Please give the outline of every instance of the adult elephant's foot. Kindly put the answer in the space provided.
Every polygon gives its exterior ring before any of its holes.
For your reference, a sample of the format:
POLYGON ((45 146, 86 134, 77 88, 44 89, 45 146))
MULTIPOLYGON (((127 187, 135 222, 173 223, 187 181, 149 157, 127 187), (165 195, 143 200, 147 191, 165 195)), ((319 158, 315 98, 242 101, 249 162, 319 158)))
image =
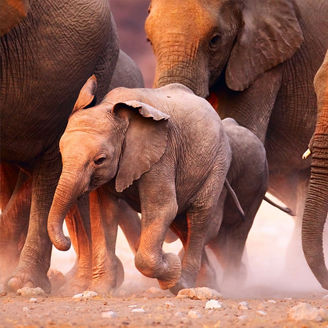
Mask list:
POLYGON ((42 288, 46 293, 50 293, 51 289, 51 285, 48 277, 46 273, 39 270, 33 270, 27 267, 18 267, 13 274, 9 279, 7 283, 7 287, 9 291, 15 292, 19 289, 25 287, 35 288, 38 287, 42 288))
POLYGON ((78 293, 80 293, 86 290, 87 290, 91 283, 91 267, 87 266, 85 267, 79 266, 78 261, 73 267, 65 276, 65 280, 66 280, 65 284, 61 287, 59 291, 61 294, 68 295, 74 295, 78 293))
POLYGON ((111 268, 106 270, 102 270, 102 272, 93 275, 92 283, 90 289, 100 294, 111 294, 113 291, 121 286, 124 280, 124 269, 122 264, 120 260, 115 255, 115 261, 116 263, 115 268, 111 268))

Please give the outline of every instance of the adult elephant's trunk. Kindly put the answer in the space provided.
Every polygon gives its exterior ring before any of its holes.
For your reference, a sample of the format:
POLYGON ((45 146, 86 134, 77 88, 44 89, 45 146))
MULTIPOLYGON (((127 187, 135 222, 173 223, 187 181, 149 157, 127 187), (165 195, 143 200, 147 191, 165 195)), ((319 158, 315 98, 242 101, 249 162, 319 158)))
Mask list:
POLYGON ((81 192, 79 184, 80 179, 76 175, 69 172, 63 169, 60 179, 57 186, 52 205, 49 213, 48 220, 48 233, 51 240, 55 247, 60 250, 68 250, 70 247, 70 239, 64 235, 63 230, 63 222, 66 215, 74 203, 77 199, 81 192))
POLYGON ((169 35, 169 39, 161 42, 154 50, 156 54, 157 60, 156 72, 155 73, 154 87, 160 87, 172 83, 180 83, 190 88, 196 94, 202 97, 207 97, 209 92, 208 90, 209 76, 206 59, 201 57, 198 46, 199 46, 197 42, 187 44, 183 38, 179 39, 179 35, 169 35))
POLYGON ((327 215, 328 207, 328 134, 318 134, 316 133, 313 140, 312 155, 311 176, 307 199, 306 200, 302 226, 302 245, 306 260, 313 273, 323 288, 328 289, 328 272, 325 264, 323 248, 323 230, 327 215))

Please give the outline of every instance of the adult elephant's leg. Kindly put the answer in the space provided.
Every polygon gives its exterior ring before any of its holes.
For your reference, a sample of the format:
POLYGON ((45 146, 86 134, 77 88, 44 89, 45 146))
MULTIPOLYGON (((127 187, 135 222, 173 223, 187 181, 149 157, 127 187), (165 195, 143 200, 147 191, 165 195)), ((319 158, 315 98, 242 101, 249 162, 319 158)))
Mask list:
POLYGON ((121 199, 117 199, 117 205, 119 208, 118 223, 124 234, 127 240, 132 251, 136 253, 139 246, 140 241, 141 225, 140 219, 137 212, 132 209, 125 201, 121 199))
POLYGON ((25 241, 27 231, 31 201, 31 178, 26 174, 20 171, 16 181, 16 185, 11 197, 7 205, 0 216, 0 271, 1 279, 7 279, 17 265, 22 247, 25 241))
POLYGON ((1 164, 0 162, 0 210, 3 212, 10 199, 15 188, 19 172, 19 168, 10 164, 2 162, 1 164))
POLYGON ((92 258, 91 233, 90 226, 89 201, 89 195, 85 195, 77 200, 77 204, 73 206, 65 218, 66 225, 77 257, 76 262, 72 269, 66 274, 67 283, 63 288, 65 292, 76 293, 87 289, 91 282, 92 258))
POLYGON ((60 175, 61 167, 61 163, 58 148, 54 147, 55 149, 50 150, 44 154, 40 160, 36 163, 33 170, 32 195, 31 207, 28 231, 25 243, 21 253, 18 265, 8 283, 8 287, 13 291, 25 286, 38 286, 50 293, 50 283, 47 274, 50 265, 51 249, 52 245, 48 236, 47 227, 47 220, 55 189, 60 175))
POLYGON ((90 193, 91 230, 92 240, 92 289, 103 293, 107 293, 118 287, 122 284, 124 277, 123 265, 115 254, 115 250, 118 224, 118 218, 120 214, 120 208, 118 204, 118 200, 107 192, 103 187, 102 187, 90 193))

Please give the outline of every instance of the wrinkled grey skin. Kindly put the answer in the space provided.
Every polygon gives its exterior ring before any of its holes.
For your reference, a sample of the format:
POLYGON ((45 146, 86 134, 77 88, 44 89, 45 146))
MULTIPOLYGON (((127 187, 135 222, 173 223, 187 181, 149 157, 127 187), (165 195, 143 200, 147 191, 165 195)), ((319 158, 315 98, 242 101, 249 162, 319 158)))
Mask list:
POLYGON ((311 177, 305 205, 302 229, 302 239, 303 249, 307 262, 315 276, 318 280, 322 287, 328 289, 328 274, 325 262, 323 247, 323 232, 328 210, 328 50, 325 58, 314 79, 314 85, 317 96, 318 111, 316 127, 309 146, 312 154, 311 167, 311 177))
MULTIPOLYGON (((246 128, 242 127, 233 119, 227 118, 222 121, 224 130, 228 137, 232 154, 232 158, 227 177, 227 179, 235 192, 246 216, 242 217, 236 206, 230 193, 224 189, 220 196, 217 206, 215 218, 211 221, 207 245, 214 253, 223 270, 223 280, 221 283, 217 281, 215 271, 205 252, 203 253, 202 262, 202 267, 197 281, 198 285, 223 290, 225 289, 231 291, 230 287, 243 282, 246 277, 246 268, 242 262, 242 257, 247 237, 254 220, 256 214, 266 192, 268 183, 268 170, 264 146, 258 138, 246 128), (212 234, 220 227, 217 234, 212 234)), ((186 226, 178 226, 173 224, 173 229, 180 238, 184 245, 186 241, 186 226)))
POLYGON ((142 213, 140 244, 135 257, 135 265, 145 276, 157 278, 163 289, 174 287, 176 291, 182 288, 194 286, 198 272, 209 225, 215 213, 217 204, 230 163, 231 156, 229 144, 218 116, 208 102, 196 96, 187 88, 181 85, 175 84, 157 89, 135 89, 117 88, 110 92, 101 104, 93 108, 78 111, 71 117, 60 142, 60 147, 63 163, 63 168, 48 218, 48 231, 53 244, 60 249, 67 249, 70 243, 63 234, 62 227, 63 220, 72 203, 82 194, 105 184, 108 192, 124 199, 136 210, 142 213), (184 221, 188 220, 188 244, 181 264, 178 256, 168 253, 163 253, 162 246, 167 230, 174 220, 184 221))
POLYGON ((1 161, 15 162, 32 174, 32 199, 27 238, 21 253, 19 263, 8 282, 8 287, 14 290, 24 286, 40 286, 46 291, 50 290, 49 280, 46 276, 50 262, 51 244, 46 230, 48 214, 61 169, 60 155, 58 151, 58 141, 65 127, 72 108, 83 84, 88 77, 93 74, 97 75, 98 85, 96 98, 99 102, 107 92, 118 55, 118 43, 107 1, 87 2, 83 0, 61 1, 56 7, 53 2, 34 0, 31 4, 26 18, 0 38, 0 151, 1 161))
POLYGON ((314 130, 316 119, 316 100, 313 85, 313 78, 323 60, 325 52, 328 47, 328 2, 324 0, 310 2, 306 0, 243 0, 239 1, 227 0, 152 0, 149 14, 145 26, 148 38, 152 44, 157 63, 154 86, 160 87, 170 83, 181 83, 189 87, 199 96, 206 97, 212 90, 218 99, 218 111, 221 118, 232 117, 238 122, 252 131, 264 142, 267 153, 270 179, 268 191, 281 200, 297 214, 295 234, 299 246, 297 250, 301 254, 300 240, 301 220, 306 192, 310 174, 310 160, 303 161, 301 157, 314 130))
POLYGON ((27 16, 30 4, 30 0, 0 0, 0 37, 5 34, 27 16))

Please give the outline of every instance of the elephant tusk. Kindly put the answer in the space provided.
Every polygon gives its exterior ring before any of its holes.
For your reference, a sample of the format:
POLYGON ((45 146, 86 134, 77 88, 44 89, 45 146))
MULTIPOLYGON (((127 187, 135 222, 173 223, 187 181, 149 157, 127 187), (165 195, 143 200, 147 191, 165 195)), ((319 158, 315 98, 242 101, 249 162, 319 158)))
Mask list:
POLYGON ((311 153, 310 149, 307 149, 302 156, 303 161, 304 160, 308 158, 311 154, 311 153))

